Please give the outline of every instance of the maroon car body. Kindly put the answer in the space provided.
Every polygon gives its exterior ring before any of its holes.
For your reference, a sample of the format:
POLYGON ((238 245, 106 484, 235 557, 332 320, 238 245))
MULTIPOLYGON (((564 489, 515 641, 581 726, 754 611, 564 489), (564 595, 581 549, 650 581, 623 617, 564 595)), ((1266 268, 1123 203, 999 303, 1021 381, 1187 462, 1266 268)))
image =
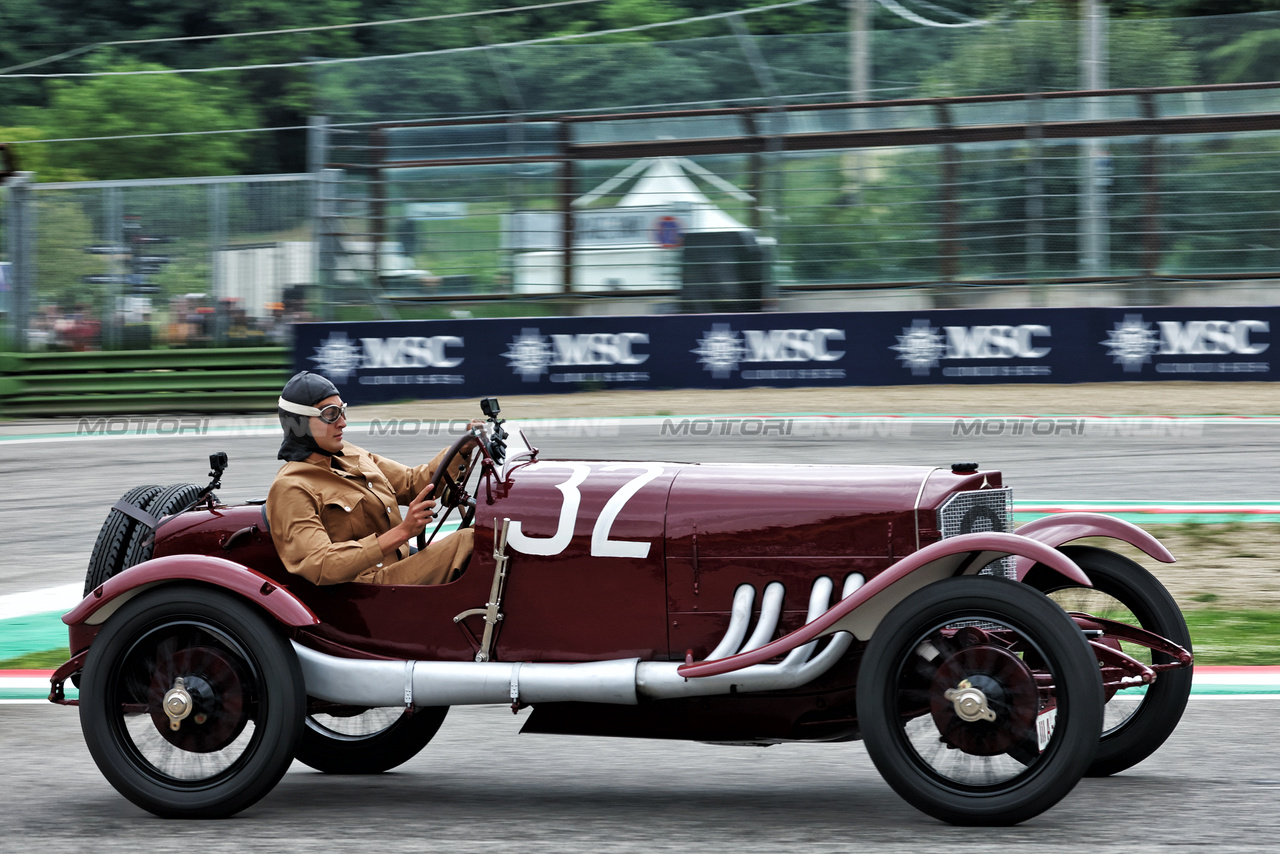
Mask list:
MULTIPOLYGON (((1173 558, 1147 533, 1115 518, 1076 514, 1012 530, 1012 503, 999 472, 955 467, 739 465, 541 459, 515 429, 504 452, 486 442, 461 506, 474 505, 475 552, 460 579, 438 586, 314 585, 281 566, 260 502, 228 507, 211 500, 160 521, 150 559, 112 574, 67 615, 73 659, 56 673, 53 700, 62 702, 63 680, 110 666, 127 676, 129 648, 182 644, 176 631, 156 642, 144 613, 148 597, 173 611, 185 590, 201 589, 242 603, 284 640, 300 661, 306 714, 357 717, 367 709, 505 701, 534 708, 523 731, 692 739, 728 743, 847 740, 864 737, 869 695, 864 657, 895 658, 900 689, 888 689, 890 732, 923 715, 957 730, 1005 725, 970 717, 960 692, 979 697, 980 716, 1039 691, 1039 703, 1019 720, 1008 804, 966 781, 941 800, 909 791, 912 771, 883 772, 918 807, 956 823, 1008 823, 1032 816, 1062 796, 1090 764, 1077 758, 1050 794, 1026 795, 1024 778, 1045 777, 1068 677, 1035 661, 1071 658, 1021 616, 1023 600, 973 611, 996 628, 947 613, 930 624, 900 628, 913 597, 948 579, 959 595, 1044 596, 1008 582, 1036 575, 1039 589, 1087 590, 1092 582, 1062 544, 1088 536, 1118 537, 1163 562, 1173 558), (952 665, 991 682, 984 694, 960 679, 926 707, 910 706, 912 649, 925 649, 925 636, 946 647, 952 665), (134 646, 112 639, 119 652, 92 655, 106 631, 128 618, 134 646), (882 624, 919 636, 890 654, 876 651, 882 624)), ((1106 744, 1106 723, 1090 723, 1089 703, 1110 701, 1125 688, 1190 676, 1189 644, 1169 626, 1138 618, 1117 629, 1102 614, 1079 615, 1053 627, 1078 636, 1096 686, 1075 687, 1073 721, 1106 744), (1130 656, 1134 645, 1151 653, 1145 662, 1130 656)), ((201 639, 192 648, 218 650, 204 700, 182 687, 199 683, 192 657, 149 653, 141 667, 164 673, 134 697, 98 703, 106 716, 146 708, 168 750, 227 746, 182 741, 194 725, 162 710, 182 700, 212 716, 218 692, 268 693, 266 670, 254 677, 251 648, 244 664, 225 664, 245 642, 212 618, 200 617, 201 639)), ((102 770, 129 798, 162 815, 216 815, 241 809, 265 793, 182 802, 187 782, 157 779, 144 761, 140 778, 179 794, 149 795, 105 766, 102 770)), ((81 686, 81 700, 114 689, 104 676, 81 686)), ((974 737, 955 735, 950 749, 984 756, 974 737)), ((924 769, 934 788, 955 789, 946 772, 924 769)), ((99 765, 119 766, 110 744, 93 750, 99 765)), ((943 615, 945 602, 919 601, 943 615)), ((123 755, 139 752, 123 734, 123 755)))

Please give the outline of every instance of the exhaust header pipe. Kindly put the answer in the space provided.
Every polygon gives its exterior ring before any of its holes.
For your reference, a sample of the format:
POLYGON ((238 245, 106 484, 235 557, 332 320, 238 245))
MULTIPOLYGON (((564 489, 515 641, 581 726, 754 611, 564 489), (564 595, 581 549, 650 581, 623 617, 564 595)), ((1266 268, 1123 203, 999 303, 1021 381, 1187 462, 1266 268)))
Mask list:
MULTIPOLYGON (((814 656, 817 640, 794 650, 781 663, 756 665, 718 676, 689 679, 677 675, 678 662, 648 662, 638 658, 582 663, 379 661, 335 657, 294 643, 309 697, 345 705, 375 707, 504 704, 536 704, 540 702, 581 702, 636 706, 640 699, 666 699, 745 692, 785 690, 803 685, 822 675, 846 653, 853 640, 848 632, 834 634, 826 648, 814 656)), ((726 635, 707 660, 714 660, 758 648, 771 640, 782 613, 784 585, 774 581, 766 587, 756 628, 744 645, 756 590, 746 583, 737 589, 726 635)), ((829 608, 833 582, 823 576, 813 583, 807 619, 810 623, 829 608)), ((846 579, 841 597, 849 595, 864 582, 856 572, 846 579)))

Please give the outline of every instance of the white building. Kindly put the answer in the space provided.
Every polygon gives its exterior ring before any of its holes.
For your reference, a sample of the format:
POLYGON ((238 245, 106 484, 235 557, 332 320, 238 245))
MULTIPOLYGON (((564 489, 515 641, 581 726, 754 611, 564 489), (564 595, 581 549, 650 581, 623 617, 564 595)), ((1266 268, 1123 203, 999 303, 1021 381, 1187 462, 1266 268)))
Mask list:
MULTIPOLYGON (((714 187, 744 202, 754 201, 754 197, 689 160, 681 158, 654 158, 638 161, 574 202, 573 290, 580 292, 677 287, 681 284, 681 247, 685 235, 697 232, 750 231, 748 227, 719 208, 699 188, 687 173, 695 174, 714 187), (623 187, 629 180, 635 183, 613 207, 591 208, 591 204, 623 187)), ((504 223, 504 248, 512 252, 514 288, 517 293, 559 293, 563 288, 562 213, 524 210, 508 216, 504 223)))

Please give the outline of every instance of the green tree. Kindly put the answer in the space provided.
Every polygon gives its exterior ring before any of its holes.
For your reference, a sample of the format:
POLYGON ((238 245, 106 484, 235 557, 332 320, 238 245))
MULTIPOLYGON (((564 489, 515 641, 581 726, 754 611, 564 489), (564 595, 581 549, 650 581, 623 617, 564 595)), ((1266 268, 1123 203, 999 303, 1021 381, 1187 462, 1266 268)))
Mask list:
POLYGON ((1280 61, 1280 29, 1260 29, 1246 34, 1234 41, 1218 48, 1210 54, 1209 61, 1217 70, 1215 82, 1225 83, 1267 81, 1275 78, 1277 65, 1280 61))
MULTIPOLYGON (((51 84, 49 120, 46 130, 71 138, 229 130, 252 126, 254 118, 231 90, 187 75, 141 75, 91 78, 82 82, 56 81, 51 84)), ((231 174, 245 163, 245 149, 235 134, 154 137, 50 144, 49 157, 54 168, 74 170, 92 178, 113 179, 231 174)), ((163 66, 129 62, 110 66, 103 70, 160 70, 163 66)))
POLYGON ((11 149, 17 159, 17 168, 21 171, 35 172, 37 180, 43 182, 85 180, 85 173, 75 169, 55 166, 52 151, 56 144, 34 142, 47 137, 47 133, 38 127, 0 127, 0 138, 11 144, 11 149))

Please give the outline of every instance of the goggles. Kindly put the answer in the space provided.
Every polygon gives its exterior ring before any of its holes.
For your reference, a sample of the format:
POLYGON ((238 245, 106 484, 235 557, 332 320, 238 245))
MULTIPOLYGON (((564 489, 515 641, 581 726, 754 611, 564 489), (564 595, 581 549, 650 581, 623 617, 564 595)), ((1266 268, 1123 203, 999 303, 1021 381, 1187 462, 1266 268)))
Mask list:
POLYGON ((292 414, 318 417, 326 424, 336 423, 339 419, 345 417, 347 410, 347 404, 331 404, 322 409, 317 407, 298 404, 288 401, 281 397, 277 403, 279 408, 292 414))

